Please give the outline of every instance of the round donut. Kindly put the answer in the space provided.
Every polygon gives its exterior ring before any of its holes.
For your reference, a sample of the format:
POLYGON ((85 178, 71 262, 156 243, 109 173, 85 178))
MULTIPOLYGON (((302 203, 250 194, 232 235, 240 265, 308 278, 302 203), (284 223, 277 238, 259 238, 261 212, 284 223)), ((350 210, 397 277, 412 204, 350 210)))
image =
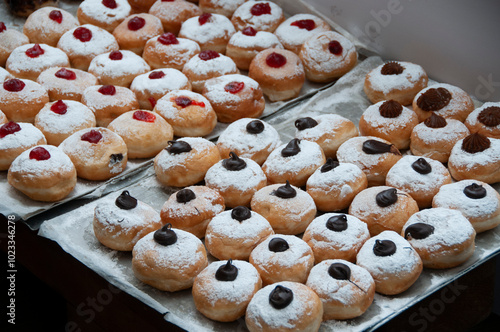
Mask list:
POLYGON ((169 1, 155 1, 149 10, 149 13, 159 18, 161 21, 165 32, 170 32, 176 35, 178 34, 184 21, 192 17, 202 15, 202 12, 200 8, 194 4, 183 0, 173 0, 169 1))
POLYGON ((153 15, 145 13, 138 13, 128 17, 113 30, 113 35, 117 41, 121 49, 131 51, 140 56, 142 55, 145 46, 148 40, 163 33, 163 26, 159 18, 158 18, 153 15))
POLYGON ((0 66, 5 67, 6 62, 12 51, 17 48, 30 42, 28 37, 18 30, 12 29, 6 27, 5 23, 0 21, 0 66))
POLYGON ((72 100, 80 102, 84 91, 87 88, 98 84, 98 79, 93 74, 77 69, 72 69, 64 67, 52 67, 45 70, 38 76, 37 81, 40 84, 47 90, 51 101, 55 101, 63 99, 66 100, 72 100))
POLYGON ((248 1, 237 8, 233 14, 231 21, 238 32, 248 27, 251 27, 258 31, 274 32, 281 23, 285 19, 283 11, 276 3, 269 1, 248 1))
POLYGON ((172 33, 168 32, 158 36, 154 37, 148 40, 144 48, 143 57, 146 62, 150 65, 152 69, 165 68, 173 68, 182 71, 187 62, 201 51, 200 47, 196 42, 189 39, 182 38, 178 38, 172 33))
POLYGON ((49 102, 49 96, 47 90, 39 84, 31 80, 14 78, 12 79, 8 79, 0 85, 0 110, 2 110, 9 120, 17 122, 26 122, 33 123, 36 115, 47 102, 49 102))
POLYGON ((29 39, 31 43, 44 44, 55 47, 57 44, 61 36, 67 31, 71 29, 76 28, 79 24, 76 18, 69 12, 59 8, 49 6, 47 7, 42 7, 31 14, 26 20, 23 26, 23 32, 29 39))
POLYGON ((123 20, 131 14, 131 7, 127 0, 84 0, 79 6, 77 10, 77 17, 80 24, 91 24, 104 29, 111 33, 123 20))
POLYGON ((208 13, 213 13, 223 15, 231 19, 232 16, 236 9, 248 0, 221 0, 223 1, 217 0, 199 0, 199 7, 203 12, 208 13))
POLYGON ((20 154, 26 150, 39 145, 45 145, 47 142, 42 132, 30 123, 17 122, 10 121, 0 126, 0 171, 8 170, 11 164, 20 154))
POLYGON ((489 137, 500 139, 500 103, 487 102, 480 107, 476 109, 471 113, 470 113, 465 122, 465 124, 470 132, 479 132, 479 133, 489 137))

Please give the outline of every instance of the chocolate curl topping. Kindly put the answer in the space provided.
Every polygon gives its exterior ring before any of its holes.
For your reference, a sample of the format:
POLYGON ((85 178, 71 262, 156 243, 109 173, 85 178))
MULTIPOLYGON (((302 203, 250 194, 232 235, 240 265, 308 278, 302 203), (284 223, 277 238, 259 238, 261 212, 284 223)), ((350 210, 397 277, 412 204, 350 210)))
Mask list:
POLYGON ((424 125, 425 125, 430 128, 442 128, 446 126, 447 124, 447 122, 445 118, 438 115, 434 113, 432 113, 430 117, 429 117, 424 121, 424 125))
POLYGON ((417 103, 418 107, 424 111, 437 111, 448 105, 452 97, 451 93, 446 89, 441 87, 439 88, 431 88, 419 96, 417 103))
POLYGON ((296 191, 290 184, 288 180, 287 180, 285 185, 283 186, 277 187, 279 188, 275 191, 271 193, 275 195, 276 196, 284 199, 288 199, 296 197, 297 192, 296 191))
POLYGON ((294 124, 296 128, 300 131, 310 128, 312 128, 318 125, 318 122, 312 118, 310 117, 303 117, 305 118, 300 118, 295 121, 294 124))
POLYGON ((398 75, 402 73, 403 73, 404 69, 398 62, 392 61, 387 63, 381 68, 381 74, 384 75, 398 75))
POLYGON ((346 264, 340 263, 332 263, 328 269, 328 274, 333 278, 339 280, 350 280, 351 274, 351 270, 346 264))
POLYGON ((396 246, 394 242, 390 240, 376 240, 373 249, 374 254, 377 256, 382 257, 389 256, 393 255, 396 251, 396 246))
POLYGON ((376 202, 378 206, 383 207, 387 207, 396 203, 397 199, 398 199, 397 194, 397 189, 393 188, 389 188, 391 189, 384 190, 380 192, 376 195, 376 202))
POLYGON ((282 309, 288 306, 293 300, 293 294, 292 290, 283 286, 279 285, 278 284, 270 294, 269 297, 269 301, 270 305, 276 309, 282 309))
POLYGON ((401 155, 400 151, 392 144, 388 144, 377 140, 370 140, 372 139, 364 141, 362 147, 362 151, 366 153, 367 154, 376 154, 391 153, 397 155, 401 155))
POLYGON ((176 194, 176 201, 179 203, 185 203, 183 204, 190 202, 190 201, 195 199, 196 197, 195 193, 190 189, 186 188, 179 190, 176 194))
POLYGON ((289 249, 289 245, 286 240, 282 239, 283 238, 276 237, 271 240, 268 245, 268 249, 273 252, 283 252, 289 249))
POLYGON ((230 152, 229 155, 230 156, 228 159, 224 159, 222 162, 223 167, 228 170, 231 171, 239 171, 245 168, 246 166, 246 162, 242 159, 237 156, 235 152, 230 152))
POLYGON ((179 141, 170 141, 168 142, 169 146, 165 149, 171 154, 178 154, 186 152, 191 152, 192 148, 188 142, 183 141, 177 140, 179 141))
POLYGON ((341 215, 336 215, 329 218, 326 223, 326 226, 329 230, 337 232, 341 232, 347 229, 348 227, 347 220, 347 216, 344 214, 339 214, 341 215))
POLYGON ((284 157, 289 157, 297 155, 301 150, 299 145, 300 141, 299 139, 295 138, 289 142, 285 148, 281 151, 281 155, 284 157))
POLYGON ((175 232, 171 229, 172 225, 169 222, 160 229, 156 231, 155 232, 153 237, 156 242, 161 245, 166 246, 174 244, 177 240, 177 236, 175 232))
POLYGON ((329 157, 326 161, 324 165, 320 168, 321 173, 324 173, 332 170, 339 166, 341 164, 337 161, 334 161, 333 159, 329 157))
POLYGON ((403 110, 403 106, 398 102, 394 100, 388 100, 390 101, 385 101, 379 108, 380 115, 386 118, 395 118, 399 116, 402 112, 403 110))
POLYGON ((238 274, 238 269, 232 263, 232 259, 229 259, 226 264, 220 266, 217 270, 215 274, 215 278, 219 281, 233 281, 237 278, 238 274))
POLYGON ((489 138, 477 132, 470 135, 463 139, 462 146, 462 150, 469 153, 476 153, 481 152, 489 148, 491 144, 489 138))
POLYGON ((417 173, 425 175, 425 174, 429 174, 432 170, 432 168, 430 164, 423 158, 420 158, 413 162, 411 166, 417 173))
POLYGON ((474 199, 479 199, 484 198, 487 194, 487 192, 485 188, 481 185, 474 183, 470 185, 465 187, 463 191, 465 195, 469 198, 474 199))
POLYGON ((251 212, 247 207, 243 206, 237 206, 231 211, 231 215, 232 219, 242 222, 244 220, 251 218, 251 212))
POLYGON ((478 116, 478 121, 488 127, 495 127, 500 125, 500 107, 494 106, 490 106, 481 111, 478 116))
POLYGON ((258 120, 253 120, 246 125, 246 131, 251 134, 258 134, 263 132, 265 128, 264 124, 262 121, 258 120))
POLYGON ((115 201, 115 204, 118 208, 126 210, 128 210, 132 209, 136 207, 138 203, 136 198, 132 197, 128 191, 123 191, 120 196, 119 195, 115 201))
POLYGON ((435 228, 431 225, 423 223, 415 223, 406 228, 405 233, 405 237, 407 240, 414 239, 418 240, 427 238, 429 236, 434 233, 435 228))

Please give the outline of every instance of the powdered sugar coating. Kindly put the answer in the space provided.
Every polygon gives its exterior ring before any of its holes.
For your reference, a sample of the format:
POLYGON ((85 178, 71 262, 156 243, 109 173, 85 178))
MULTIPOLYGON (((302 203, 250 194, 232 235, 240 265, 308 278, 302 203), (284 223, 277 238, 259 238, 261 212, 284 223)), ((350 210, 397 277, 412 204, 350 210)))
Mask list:
POLYGON ((176 219, 189 218, 200 214, 200 210, 204 212, 208 216, 215 216, 224 211, 224 205, 216 202, 221 199, 218 192, 205 186, 190 186, 185 188, 194 192, 195 198, 185 203, 177 201, 177 196, 171 196, 172 198, 166 201, 162 208, 162 211, 167 212, 169 219, 176 219))
POLYGON ((52 67, 43 71, 36 80, 49 91, 49 95, 52 91, 58 94, 62 94, 70 96, 74 96, 74 98, 79 100, 85 89, 91 86, 98 84, 98 79, 92 74, 79 69, 69 68, 64 68, 76 73, 76 80, 70 80, 58 77, 55 74, 64 67, 52 67))
POLYGON ((288 172, 295 174, 297 174, 306 168, 313 166, 320 167, 324 162, 324 156, 321 148, 317 143, 304 140, 299 141, 300 152, 294 156, 284 157, 281 155, 281 151, 288 145, 286 144, 280 146, 273 151, 263 165, 263 167, 274 173, 278 173, 282 174, 288 172))
POLYGON ((211 14, 210 19, 205 24, 201 25, 198 20, 199 16, 192 17, 183 22, 179 32, 179 36, 193 40, 201 44, 207 43, 217 38, 226 38, 227 41, 235 32, 235 28, 229 19, 225 16, 217 14, 211 14))
MULTIPOLYGON (((396 200, 396 203, 390 205, 385 207, 381 207, 377 204, 376 199, 376 195, 381 192, 390 189, 394 188, 390 186, 375 186, 365 189, 356 195, 349 209, 349 213, 356 216, 361 219, 368 215, 376 213, 382 215, 387 216, 392 215, 401 209, 400 204, 396 200)), ((407 195, 404 191, 397 190, 397 195, 407 195)))
POLYGON ((7 60, 6 67, 10 72, 21 73, 27 71, 33 71, 39 73, 48 68, 58 66, 69 67, 69 60, 67 54, 60 49, 44 44, 40 44, 40 46, 44 52, 44 53, 34 58, 30 57, 26 54, 27 50, 35 46, 37 44, 25 44, 14 49, 7 60))
POLYGON ((90 30, 92 34, 91 41, 83 42, 76 38, 73 33, 77 28, 67 31, 60 39, 57 46, 65 52, 74 56, 87 56, 91 59, 97 55, 119 49, 119 45, 113 35, 105 30, 96 26, 89 24, 85 24, 79 27, 82 27, 90 30))
POLYGON ((446 119, 447 123, 445 127, 439 128, 434 128, 428 127, 425 123, 421 123, 414 127, 412 135, 415 135, 427 145, 434 144, 441 141, 450 141, 455 142, 461 138, 468 135, 469 131, 465 125, 461 122, 457 120, 453 119, 446 119))
POLYGON ((198 43, 189 39, 183 38, 177 38, 178 44, 165 45, 158 41, 159 36, 155 36, 157 37, 152 38, 147 42, 145 51, 143 56, 147 54, 146 58, 145 56, 146 61, 150 61, 152 66, 154 59, 148 60, 148 56, 157 54, 159 58, 161 54, 172 55, 172 63, 182 68, 194 55, 200 52, 200 47, 198 43))
MULTIPOLYGON (((336 131, 340 131, 342 127, 346 125, 346 122, 352 122, 344 117, 337 114, 322 114, 314 117, 314 119, 318 124, 314 127, 301 130, 296 129, 295 133, 295 137, 301 139, 307 140, 311 140, 315 141, 320 139, 323 135, 330 134, 334 137, 336 131)), ((324 142, 325 145, 331 144, 335 137, 331 138, 326 138, 324 142)))
POLYGON ((251 36, 243 34, 242 31, 237 31, 231 38, 229 42, 231 45, 243 48, 257 48, 261 49, 274 48, 283 48, 279 40, 276 35, 270 32, 264 31, 257 31, 256 36, 251 36))
POLYGON ((500 139, 488 138, 491 144, 490 147, 483 151, 475 153, 470 153, 463 150, 462 147, 463 139, 459 140, 454 146, 451 152, 449 159, 449 164, 453 164, 455 168, 456 167, 463 167, 468 170, 472 169, 479 166, 484 166, 490 164, 500 164, 500 139))
POLYGON ((446 118, 457 118, 457 114, 458 115, 464 111, 464 105, 468 105, 471 101, 469 95, 463 90, 458 87, 449 84, 443 83, 438 83, 427 87, 423 89, 415 95, 414 101, 418 101, 419 97, 424 93, 430 89, 444 88, 450 92, 451 98, 448 104, 442 108, 433 112, 436 114, 442 116, 446 118))
POLYGON ((227 261, 217 261, 210 264, 198 275, 195 281, 198 293, 212 305, 216 305, 217 301, 225 300, 237 305, 250 301, 254 293, 255 288, 260 282, 260 277, 258 272, 253 265, 245 261, 239 260, 233 260, 232 265, 236 267, 238 271, 236 279, 232 281, 219 281, 214 277, 219 267, 227 264, 227 261))
POLYGON ((91 62, 89 66, 88 71, 94 74, 102 83, 103 78, 117 78, 132 75, 137 75, 142 74, 151 70, 151 68, 143 58, 133 52, 126 50, 120 50, 123 58, 119 60, 111 60, 110 57, 111 52, 101 54, 95 57, 91 62))
POLYGON ((475 180, 463 180, 458 182, 453 183, 442 186, 439 191, 434 197, 433 202, 433 206, 454 209, 460 211, 467 219, 472 218, 477 218, 483 216, 487 219, 495 213, 499 207, 500 203, 496 190, 489 185, 483 182, 475 180), (470 198, 464 194, 464 188, 473 184, 480 184, 486 191, 486 196, 480 199, 476 199, 470 198))
POLYGON ((115 22, 124 20, 128 15, 129 17, 131 11, 131 7, 127 0, 115 0, 118 7, 114 8, 110 8, 104 5, 102 0, 85 0, 80 4, 79 8, 83 14, 95 20, 103 23, 109 25, 115 22))
POLYGON ((189 82, 187 78, 183 73, 178 70, 171 68, 165 68, 161 69, 158 69, 135 77, 130 86, 131 91, 140 91, 147 92, 151 94, 165 94, 171 91, 181 89, 187 86, 189 82), (157 71, 161 71, 166 75, 161 78, 157 79, 150 79, 149 76, 152 72, 156 72, 157 71))
POLYGON ((130 105, 137 100, 134 92, 127 88, 118 86, 115 86, 116 94, 112 95, 107 95, 103 94, 98 91, 103 85, 95 85, 97 86, 92 86, 84 90, 82 101, 88 107, 95 112, 96 111, 110 106, 125 107, 130 105))
POLYGON ((480 107, 471 112, 468 116, 465 122, 466 126, 472 131, 477 131, 484 135, 489 137, 500 138, 500 123, 496 126, 486 125, 478 120, 480 113, 484 110, 490 107, 496 107, 496 108, 500 107, 500 102, 486 102, 480 107))
POLYGON ((36 35, 36 40, 45 43, 55 46, 58 40, 63 33, 79 25, 77 19, 69 12, 57 7, 48 6, 40 8, 31 14, 26 21, 23 28, 24 33, 32 38, 36 35), (50 13, 55 10, 61 13, 62 18, 61 22, 53 20, 49 17, 50 13))
POLYGON ((390 152, 375 154, 368 154, 362 151, 362 147, 363 143, 368 140, 375 140, 389 144, 391 142, 372 136, 358 136, 350 139, 343 143, 339 148, 337 152, 337 157, 339 162, 344 163, 352 163, 361 168, 359 169, 365 170, 369 169, 378 164, 383 162, 387 159, 390 154, 390 152))
POLYGON ((95 114, 86 106, 79 102, 71 100, 63 100, 64 104, 66 104, 67 109, 65 114, 60 114, 53 112, 50 108, 55 102, 48 103, 40 110, 35 119, 35 124, 39 127, 43 128, 45 132, 54 133, 69 134, 74 132, 78 128, 87 123, 93 123, 95 127, 95 114))
POLYGON ((199 137, 184 137, 177 140, 179 141, 183 141, 188 143, 192 148, 191 151, 178 154, 171 154, 165 149, 160 152, 157 156, 155 160, 155 164, 165 171, 172 168, 182 164, 188 163, 190 159, 201 154, 208 154, 210 150, 214 148, 215 144, 203 138, 199 137))
POLYGON ((2 67, 0 67, 0 82, 4 82, 7 79, 13 78, 13 77, 7 70, 2 67))
POLYGON ((421 265, 421 259, 414 249, 413 249, 408 241, 394 231, 384 231, 378 235, 368 239, 360 250, 357 256, 357 264, 368 270, 372 276, 376 274, 378 280, 379 279, 385 280, 395 275, 410 273, 415 269, 415 266, 421 265), (389 256, 375 256, 373 249, 376 240, 389 240, 395 243, 396 247, 396 252, 389 256))
MULTIPOLYGON (((208 3, 216 9, 221 9, 229 13, 234 13, 235 10, 247 0, 209 0, 204 3, 208 3)), ((205 9, 206 9, 202 2, 201 4, 200 2, 200 8, 205 9)))
POLYGON ((203 76, 211 77, 223 75, 238 72, 236 65, 233 60, 229 57, 219 53, 219 56, 215 58, 207 60, 202 60, 199 55, 193 56, 184 66, 183 72, 191 72, 196 75, 203 76))
POLYGON ((281 42, 286 48, 291 47, 296 47, 303 44, 309 39, 313 37, 317 33, 323 32, 330 31, 329 27, 323 20, 316 16, 311 14, 297 14, 290 17, 280 24, 276 30, 275 33, 278 38, 281 42), (311 30, 304 29, 294 25, 291 23, 301 20, 313 20, 315 24, 315 28, 311 30))
POLYGON ((207 241, 211 241, 207 238, 218 237, 228 237, 232 239, 236 239, 243 240, 244 245, 247 242, 253 243, 257 239, 258 241, 258 235, 265 230, 270 230, 272 233, 272 229, 268 221, 261 215, 251 210, 251 217, 247 219, 240 221, 233 219, 231 215, 232 211, 230 209, 229 211, 225 211, 215 216, 210 222, 209 227, 210 231, 206 235, 207 241))
POLYGON ((208 116, 213 109, 210 104, 210 103, 203 95, 187 90, 175 90, 168 93, 157 101, 157 103, 155 106, 154 111, 158 113, 163 117, 168 120, 173 119, 180 117, 183 112, 183 108, 176 105, 175 100, 178 97, 184 96, 201 103, 205 103, 205 107, 199 107, 197 110, 206 116, 208 116))
POLYGON ((223 159, 211 167, 207 172, 205 176, 206 185, 212 188, 217 188, 223 190, 227 190, 231 188, 244 191, 255 189, 262 181, 266 181, 266 176, 258 164, 253 160, 246 158, 239 158, 245 161, 246 167, 241 170, 235 171, 226 170, 223 165, 223 159))
POLYGON ((248 98, 248 95, 241 92, 239 93, 232 93, 225 90, 224 88, 228 83, 235 82, 244 82, 244 90, 253 90, 260 89, 259 85, 256 81, 249 77, 244 75, 238 74, 232 74, 230 75, 225 75, 214 78, 207 81, 205 85, 204 95, 208 99, 214 103, 239 103, 243 99, 248 98))
POLYGON ((0 105, 11 102, 13 98, 17 102, 22 102, 28 104, 32 100, 42 98, 47 94, 47 90, 43 86, 36 82, 28 79, 20 79, 25 85, 21 91, 17 91, 13 92, 5 90, 2 83, 0 86, 0 105))
POLYGON ((261 31, 267 31, 272 32, 276 29, 276 25, 283 16, 283 11, 278 5, 273 2, 269 1, 248 1, 243 4, 237 8, 233 14, 232 20, 238 30, 242 30, 246 27, 252 27, 256 30, 261 31), (251 12, 251 8, 255 5, 262 3, 269 4, 270 8, 270 14, 266 14, 254 16, 251 12))
POLYGON ((271 267, 289 268, 295 265, 309 265, 309 261, 313 255, 312 249, 308 246, 306 242, 299 238, 293 235, 275 234, 277 235, 272 235, 258 245, 252 252, 250 256, 254 264, 261 266, 262 269, 266 270, 271 267), (280 238, 284 240, 288 243, 289 247, 287 250, 280 252, 274 252, 269 250, 269 242, 275 238, 280 238))
POLYGON ((17 124, 21 127, 21 130, 16 132, 12 134, 7 135, 0 139, 0 151, 21 147, 29 147, 34 145, 38 142, 43 139, 45 143, 45 137, 42 132, 31 123, 18 122, 17 124))
MULTIPOLYGON (((485 109, 489 107, 500 107, 500 102, 487 102, 482 105, 483 106, 476 108, 472 113, 471 112, 467 118, 466 122, 470 123, 471 125, 475 125, 479 122, 478 119, 478 115, 485 109)), ((496 128, 496 130, 500 130, 500 124, 491 128, 496 128)))
POLYGON ((57 176, 57 174, 65 172, 72 172, 75 168, 71 160, 63 151, 56 147, 51 145, 38 145, 27 150, 20 154, 12 163, 9 169, 9 172, 23 172, 25 177, 31 178, 35 178, 39 177, 41 173, 47 174, 49 176, 57 176), (29 159, 30 152, 37 147, 42 147, 48 151, 50 155, 50 159, 43 160, 29 159))
POLYGON ((375 128, 380 132, 387 134, 397 132, 399 130, 407 128, 413 122, 417 120, 418 122, 415 112, 403 106, 402 113, 398 116, 393 118, 389 118, 385 117, 380 114, 380 107, 387 101, 382 101, 370 106, 364 111, 362 116, 366 122, 370 127, 375 128))
POLYGON ((307 67, 312 68, 317 71, 324 72, 330 72, 336 70, 345 66, 345 62, 348 61, 352 53, 356 51, 354 44, 348 39, 340 34, 333 31, 326 31, 324 32, 316 33, 312 36, 310 36, 305 40, 301 56, 307 63, 307 67), (331 53, 325 45, 328 45, 330 41, 334 41, 334 40, 340 43, 342 47, 342 51, 339 55, 331 53))
MULTIPOLYGON (((423 68, 419 65, 408 62, 404 62, 398 61, 397 63, 401 65, 404 69, 403 73, 396 75, 382 75, 381 70, 384 65, 381 65, 371 71, 367 76, 367 78, 371 83, 372 88, 377 91, 381 91, 382 93, 386 94, 396 89, 401 90, 412 88, 422 77, 426 77, 426 74, 423 68)), ((414 98, 418 98, 418 96, 414 98)))
POLYGON ((354 164, 348 163, 340 163, 339 165, 330 171, 326 172, 321 172, 321 168, 318 168, 309 178, 307 182, 307 187, 319 188, 329 192, 332 186, 338 187, 342 186, 341 195, 339 196, 343 197, 353 192, 352 188, 347 184, 350 182, 352 183, 364 175, 364 174, 360 168, 354 164))

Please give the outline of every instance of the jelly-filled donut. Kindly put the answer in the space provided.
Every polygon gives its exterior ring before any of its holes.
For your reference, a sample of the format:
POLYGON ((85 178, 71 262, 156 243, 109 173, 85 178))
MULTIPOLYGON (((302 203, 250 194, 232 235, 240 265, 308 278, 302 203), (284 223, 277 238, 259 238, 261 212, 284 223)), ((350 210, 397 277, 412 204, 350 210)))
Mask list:
POLYGON ((4 67, 8 58, 13 50, 20 46, 27 44, 30 42, 27 36, 21 32, 15 29, 8 29, 5 24, 5 23, 0 21, 0 66, 4 67))
POLYGON ((284 19, 285 19, 283 11, 276 3, 269 1, 248 1, 237 8, 233 14, 231 21, 236 29, 236 30, 241 31, 248 27, 251 27, 258 31, 263 31, 274 32, 284 19))
POLYGON ((0 110, 6 115, 9 120, 19 122, 26 122, 33 123, 36 115, 49 100, 49 96, 47 90, 41 85, 31 80, 14 78, 12 79, 8 79, 0 85, 0 110))
POLYGON ((142 55, 145 46, 148 40, 156 36, 161 35, 164 31, 160 19, 150 14, 144 13, 138 13, 140 14, 135 14, 128 17, 113 30, 113 35, 117 41, 121 50, 128 50, 133 52, 140 56, 142 55))
POLYGON ((173 68, 182 71, 186 63, 202 50, 196 42, 189 39, 182 38, 178 38, 170 31, 159 36, 153 37, 147 41, 142 55, 144 59, 153 69, 164 68, 173 68))
POLYGON ((11 164, 22 152, 35 146, 47 144, 46 138, 41 131, 30 123, 16 122, 10 121, 0 126, 0 171, 8 170, 11 164))
POLYGON ((52 67, 43 71, 38 77, 37 82, 43 86, 47 90, 51 101, 55 101, 63 99, 66 100, 73 100, 79 102, 81 101, 83 93, 87 88, 98 84, 98 79, 92 74, 82 70, 63 67, 52 67))
POLYGON ((111 33, 123 20, 131 14, 131 7, 127 0, 84 0, 79 6, 77 12, 77 17, 81 25, 87 24, 91 24, 104 29, 111 33))
POLYGON ((48 6, 50 7, 43 7, 35 11, 27 18, 23 28, 23 33, 29 38, 31 43, 46 44, 50 46, 56 46, 61 36, 67 31, 71 29, 76 28, 79 24, 76 18, 69 12, 59 8, 48 6))

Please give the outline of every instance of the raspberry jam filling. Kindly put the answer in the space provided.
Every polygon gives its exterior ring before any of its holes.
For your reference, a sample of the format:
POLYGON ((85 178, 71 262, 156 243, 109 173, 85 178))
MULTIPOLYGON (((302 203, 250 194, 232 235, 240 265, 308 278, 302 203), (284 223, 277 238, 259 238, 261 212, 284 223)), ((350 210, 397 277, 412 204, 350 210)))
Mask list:
POLYGON ((140 110, 133 112, 133 119, 140 121, 146 122, 150 122, 151 123, 155 121, 156 117, 153 113, 140 110))
POLYGON ((291 23, 292 26, 296 26, 301 29, 305 29, 308 31, 309 31, 313 30, 316 26, 314 20, 308 19, 304 19, 306 20, 301 20, 295 21, 291 23))
POLYGON ((258 33, 257 32, 253 27, 246 27, 246 28, 242 30, 242 34, 246 35, 247 36, 254 36, 258 33))
POLYGON ((144 27, 146 22, 145 19, 137 16, 134 17, 128 21, 127 25, 128 29, 132 31, 136 31, 144 27))
POLYGON ((217 52, 212 50, 207 50, 200 52, 199 55, 198 55, 200 59, 206 61, 214 59, 219 57, 221 55, 217 52))
POLYGON ((64 68, 60 68, 55 74, 56 77, 68 80, 74 80, 76 79, 76 75, 74 71, 64 68))
POLYGON ((198 17, 198 21, 200 25, 203 25, 209 21, 212 16, 213 15, 209 13, 205 13, 203 14, 198 17))
POLYGON ((3 138, 8 135, 13 134, 16 132, 20 131, 21 129, 20 125, 18 123, 11 121, 1 126, 0 127, 0 138, 3 138))
POLYGON ((44 54, 45 52, 41 47, 39 44, 35 44, 34 46, 26 50, 25 53, 27 56, 31 58, 35 58, 39 56, 44 54))
POLYGON ((60 24, 62 23, 63 17, 61 11, 57 10, 54 10, 49 13, 49 18, 54 21, 60 24))
POLYGON ((330 41, 328 45, 329 52, 335 55, 341 55, 343 50, 342 46, 341 45, 338 41, 334 40, 332 41, 330 41))
POLYGON ((111 85, 102 85, 98 90, 98 92, 104 95, 115 95, 116 91, 116 90, 115 86, 111 85))
POLYGON ((183 108, 187 107, 191 105, 203 107, 205 107, 205 106, 204 102, 199 102, 195 100, 190 99, 189 97, 183 96, 179 96, 174 99, 175 104, 183 108))
POLYGON ((29 154, 29 158, 34 160, 41 161, 50 159, 51 156, 49 152, 43 147, 35 147, 35 148, 31 150, 29 154))
POLYGON ((92 38, 92 32, 88 29, 84 27, 79 27, 74 30, 73 35, 74 37, 82 42, 87 42, 91 40, 92 38))
POLYGON ((0 33, 6 30, 6 26, 5 26, 4 22, 0 22, 0 33))
POLYGON ((115 0, 103 0, 102 3, 105 7, 112 9, 116 9, 118 6, 115 0))
POLYGON ((271 67, 276 68, 278 68, 284 66, 286 63, 287 62, 286 57, 278 53, 274 52, 273 52, 266 57, 266 64, 271 67))
POLYGON ((178 44, 179 44, 179 42, 175 35, 173 33, 169 32, 162 34, 158 39, 159 42, 165 45, 178 44))
POLYGON ((245 85, 243 82, 238 82, 234 81, 225 85, 224 89, 225 91, 230 93, 235 94, 239 92, 243 89, 245 85))
POLYGON ((160 79, 164 77, 165 75, 166 74, 162 71, 154 71, 150 73, 148 77, 150 78, 148 79, 160 79))
POLYGON ((5 81, 4 80, 3 87, 6 91, 13 92, 18 92, 23 90, 25 86, 25 83, 19 79, 10 79, 5 81))
POLYGON ((51 111, 60 115, 63 115, 67 113, 67 106, 62 100, 58 100, 58 101, 52 104, 50 108, 51 111))
POLYGON ((269 4, 270 3, 258 3, 251 7, 250 12, 253 16, 260 16, 266 14, 271 14, 271 8, 269 4))
POLYGON ((81 136, 81 140, 83 141, 87 141, 87 142, 96 144, 97 143, 102 139, 102 135, 99 131, 92 129, 81 136))
POLYGON ((112 60, 121 60, 123 59, 123 55, 122 52, 118 51, 113 51, 109 54, 109 58, 112 60))

